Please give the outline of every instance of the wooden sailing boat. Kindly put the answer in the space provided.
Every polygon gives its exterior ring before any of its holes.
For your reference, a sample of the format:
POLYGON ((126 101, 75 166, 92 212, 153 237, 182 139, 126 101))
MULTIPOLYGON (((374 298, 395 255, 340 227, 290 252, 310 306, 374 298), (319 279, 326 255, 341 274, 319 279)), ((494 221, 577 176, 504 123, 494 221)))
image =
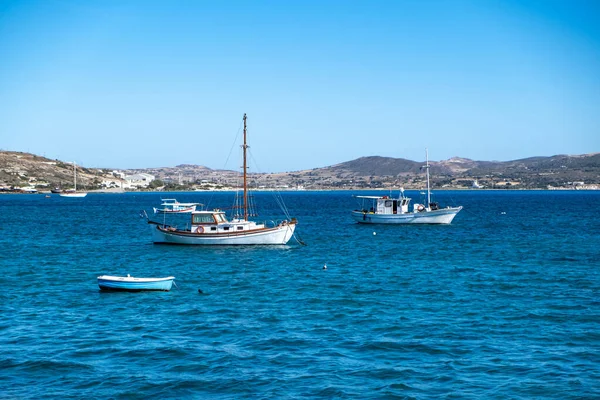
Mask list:
POLYGON ((249 212, 247 176, 247 138, 246 113, 243 118, 244 123, 243 136, 243 206, 243 215, 230 221, 226 217, 225 212, 218 209, 197 211, 191 212, 191 223, 189 229, 181 229, 147 219, 152 231, 153 243, 160 243, 198 245, 284 245, 293 237, 297 222, 296 218, 289 218, 269 226, 265 223, 259 223, 248 220, 249 212))
POLYGON ((86 197, 87 193, 85 192, 77 192, 77 183, 76 168, 76 164, 77 163, 73 162, 74 172, 74 189, 70 190, 63 190, 60 194, 61 197, 80 198, 86 197))

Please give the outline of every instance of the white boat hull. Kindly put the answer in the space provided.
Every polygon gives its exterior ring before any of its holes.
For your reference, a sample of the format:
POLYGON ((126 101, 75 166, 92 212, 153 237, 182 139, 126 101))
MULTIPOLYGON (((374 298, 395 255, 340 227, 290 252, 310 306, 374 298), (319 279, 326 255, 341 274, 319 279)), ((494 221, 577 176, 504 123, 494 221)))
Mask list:
POLYGON ((155 224, 150 224, 154 243, 194 245, 285 245, 292 238, 296 224, 290 223, 270 228, 265 228, 241 232, 221 233, 194 233, 187 231, 171 230, 155 224))
POLYGON ((131 291, 135 292, 142 291, 169 291, 172 286, 174 278, 173 276, 162 278, 138 278, 129 276, 125 277, 111 276, 102 275, 104 276, 98 276, 98 285, 101 290, 112 291, 131 291))
POLYGON ((61 198, 62 197, 77 198, 81 198, 86 197, 87 193, 83 192, 84 193, 60 193, 61 198))
POLYGON ((197 207, 193 207, 177 209, 163 209, 153 208, 155 214, 174 214, 187 213, 191 213, 195 211, 197 207))
POLYGON ((352 211, 352 217, 356 222, 366 224, 450 224, 456 215, 462 210, 462 206, 460 207, 450 207, 442 209, 412 213, 390 214, 381 214, 357 211, 352 211))

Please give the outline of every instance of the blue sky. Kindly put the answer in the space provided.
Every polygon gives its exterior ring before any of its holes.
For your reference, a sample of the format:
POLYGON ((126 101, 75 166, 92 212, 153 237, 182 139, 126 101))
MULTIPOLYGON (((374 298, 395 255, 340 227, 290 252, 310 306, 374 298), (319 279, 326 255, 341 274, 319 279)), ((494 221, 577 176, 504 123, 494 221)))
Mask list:
POLYGON ((0 149, 30 152, 91 167, 136 168, 197 164, 215 168, 238 169, 237 150, 234 140, 239 131, 243 114, 247 113, 251 152, 259 172, 292 171, 327 166, 361 157, 374 155, 423 160, 426 146, 433 161, 457 156, 480 160, 510 160, 534 156, 600 152, 600 2, 594 0, 484 1, 403 0, 385 1, 112 1, 0 0, 0 149))

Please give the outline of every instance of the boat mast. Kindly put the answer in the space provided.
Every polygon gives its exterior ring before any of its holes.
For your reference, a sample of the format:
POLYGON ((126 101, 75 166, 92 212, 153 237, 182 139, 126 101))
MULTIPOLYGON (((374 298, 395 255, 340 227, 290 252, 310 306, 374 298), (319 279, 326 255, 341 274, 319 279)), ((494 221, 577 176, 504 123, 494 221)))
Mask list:
POLYGON ((244 138, 243 149, 243 202, 244 220, 247 221, 248 219, 248 213, 247 190, 247 159, 246 155, 248 146, 246 140, 247 131, 246 120, 247 118, 245 113, 243 118, 244 124, 244 129, 243 134, 244 138))
POLYGON ((425 207, 429 208, 431 203, 430 194, 430 183, 429 170, 430 166, 428 160, 428 150, 426 147, 426 166, 427 186, 427 206, 425 207))

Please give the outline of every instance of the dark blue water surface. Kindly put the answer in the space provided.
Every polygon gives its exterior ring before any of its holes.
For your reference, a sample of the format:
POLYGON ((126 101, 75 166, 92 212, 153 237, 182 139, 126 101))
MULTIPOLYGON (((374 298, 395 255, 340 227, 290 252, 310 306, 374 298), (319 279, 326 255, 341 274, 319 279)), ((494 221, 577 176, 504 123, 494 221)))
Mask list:
MULTIPOLYGON (((288 246, 195 247, 152 245, 149 227, 137 214, 160 204, 161 194, 90 194, 82 200, 38 195, 0 195, 0 273, 0 398, 402 398, 600 398, 600 192, 465 191, 436 193, 441 204, 465 206, 451 226, 370 226, 354 224, 348 212, 359 206, 350 192, 290 192, 281 194, 292 215, 300 220, 297 231, 308 246, 291 241, 288 246), (169 292, 100 293, 96 278, 102 274, 129 275, 138 276, 175 276, 178 287, 169 292)), ((232 204, 231 193, 178 193, 167 196, 217 207, 232 204)), ((256 199, 266 219, 279 218, 272 193, 258 193, 256 199)))

